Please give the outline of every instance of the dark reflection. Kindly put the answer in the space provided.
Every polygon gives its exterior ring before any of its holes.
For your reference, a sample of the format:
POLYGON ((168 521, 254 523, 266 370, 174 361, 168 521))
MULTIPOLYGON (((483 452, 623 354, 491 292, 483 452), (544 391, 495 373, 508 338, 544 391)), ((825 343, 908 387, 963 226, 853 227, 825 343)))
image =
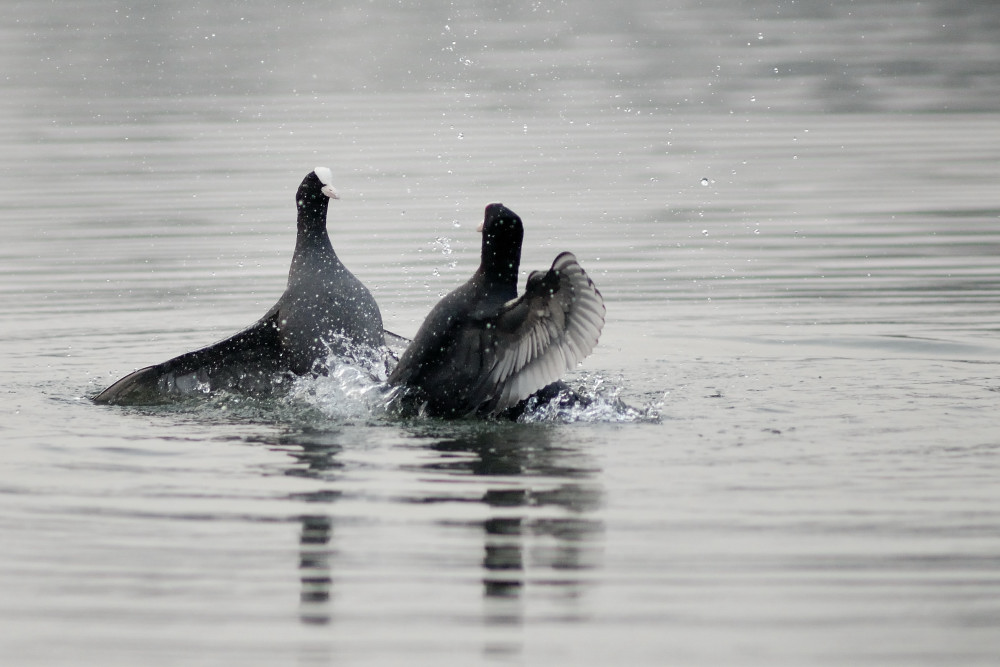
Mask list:
MULTIPOLYGON (((538 424, 533 425, 488 423, 475 425, 455 426, 452 433, 445 434, 431 446, 434 450, 447 453, 454 452, 474 453, 477 458, 471 461, 464 457, 453 461, 446 459, 427 466, 432 469, 471 473, 477 475, 551 476, 568 479, 585 479, 593 477, 599 470, 586 464, 577 450, 566 445, 564 441, 557 446, 552 442, 550 426, 538 424)), ((589 506, 593 499, 582 504, 589 506)))
MULTIPOLYGON (((565 599, 577 598, 584 592, 586 580, 572 574, 597 566, 597 540, 603 529, 601 522, 585 516, 600 506, 602 493, 593 480, 598 471, 587 464, 579 451, 552 443, 550 429, 536 425, 491 425, 471 429, 461 436, 442 439, 430 446, 443 453, 466 452, 476 456, 439 461, 425 467, 440 471, 497 478, 479 500, 496 512, 482 523, 484 542, 483 571, 484 619, 487 625, 520 625, 524 622, 523 595, 527 587, 542 587, 565 599)), ((518 653, 520 645, 488 645, 485 652, 503 654, 518 653)))
POLYGON ((300 465, 287 471, 287 475, 320 479, 329 476, 329 473, 339 470, 343 465, 336 458, 341 451, 341 447, 319 444, 302 444, 299 452, 291 452, 292 457, 298 461, 300 465))
MULTIPOLYGON (((332 588, 331 563, 332 550, 330 546, 333 533, 333 521, 330 516, 322 514, 308 514, 301 517, 300 548, 299 568, 301 585, 300 598, 300 620, 304 623, 314 625, 328 624, 330 620, 329 602, 332 588)), ((301 464, 287 470, 285 474, 318 479, 328 478, 331 472, 340 469, 343 465, 336 459, 342 448, 336 441, 337 434, 320 431, 305 431, 288 438, 285 444, 297 443, 299 451, 291 450, 289 454, 301 464)), ((294 496, 313 503, 333 503, 341 496, 341 492, 331 489, 322 489, 306 494, 294 496)))
MULTIPOLYGON (((247 438, 247 442, 254 442, 265 445, 276 450, 285 451, 295 461, 295 465, 284 470, 285 475, 315 479, 333 478, 333 473, 342 470, 343 464, 336 458, 343 449, 342 441, 344 437, 340 431, 318 429, 308 427, 273 435, 247 438)), ((321 500, 310 495, 309 500, 321 500)))
MULTIPOLYGON (((300 592, 300 619, 303 624, 324 625, 330 622, 331 616, 329 604, 333 586, 331 559, 334 551, 331 545, 334 529, 333 517, 321 512, 300 515, 299 560, 300 592)), ((274 448, 286 451, 297 464, 284 470, 285 475, 321 480, 332 481, 334 473, 342 469, 343 465, 337 458, 342 449, 340 432, 305 428, 270 439, 265 443, 274 448)), ((291 495, 291 499, 319 505, 334 503, 342 496, 341 490, 323 488, 311 492, 291 495)))
POLYGON ((333 530, 333 521, 328 515, 305 515, 301 517, 302 526, 300 536, 300 552, 299 565, 301 586, 300 599, 301 603, 300 618, 304 624, 327 624, 330 620, 328 603, 331 595, 332 583, 330 558, 331 552, 329 547, 333 530))
MULTIPOLYGON (((596 480, 600 472, 559 425, 425 422, 403 426, 398 432, 388 428, 390 441, 402 451, 425 448, 436 454, 431 461, 401 468, 409 482, 433 472, 433 477, 410 495, 397 497, 395 501, 420 504, 475 503, 488 509, 486 518, 474 524, 458 523, 459 530, 477 529, 482 535, 481 581, 483 605, 482 623, 488 627, 517 628, 525 624, 527 599, 553 604, 563 620, 583 619, 578 602, 585 594, 591 577, 585 574, 599 565, 603 524, 592 515, 602 505, 602 491, 596 480)), ((317 508, 299 515, 300 621, 305 624, 322 625, 332 622, 337 560, 335 536, 337 520, 330 506, 343 498, 342 478, 351 476, 352 467, 343 461, 342 452, 361 443, 354 438, 384 437, 386 432, 373 432, 370 427, 348 428, 329 430, 302 428, 266 440, 266 445, 291 457, 282 474, 319 481, 317 489, 290 498, 317 508)), ((518 655, 523 648, 519 638, 505 631, 482 648, 486 654, 502 656, 518 655)), ((437 518, 432 528, 455 528, 452 518, 437 518)))
MULTIPOLYGON (((521 625, 523 621, 523 610, 521 597, 524 586, 524 573, 525 569, 523 540, 524 534, 524 518, 488 518, 483 525, 485 533, 485 552, 483 562, 484 573, 483 578, 486 623, 493 625, 521 625)), ((520 647, 491 646, 487 649, 492 652, 500 651, 507 652, 520 647)))

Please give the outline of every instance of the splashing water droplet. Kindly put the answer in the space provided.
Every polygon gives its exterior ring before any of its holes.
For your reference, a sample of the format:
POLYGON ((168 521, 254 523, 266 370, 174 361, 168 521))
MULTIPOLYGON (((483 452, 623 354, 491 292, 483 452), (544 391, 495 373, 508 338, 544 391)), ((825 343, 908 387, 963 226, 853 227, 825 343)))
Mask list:
POLYGON ((525 412, 517 420, 521 422, 528 423, 550 422, 563 423, 583 422, 588 423, 635 423, 639 422, 656 423, 660 421, 659 409, 663 406, 661 401, 637 408, 626 404, 621 398, 622 387, 618 383, 608 382, 603 377, 583 375, 579 385, 571 392, 586 400, 574 402, 569 395, 562 395, 547 403, 537 404, 534 399, 529 399, 525 412))
POLYGON ((437 237, 431 245, 433 250, 439 251, 442 255, 451 255, 453 251, 450 244, 452 240, 447 237, 437 237))

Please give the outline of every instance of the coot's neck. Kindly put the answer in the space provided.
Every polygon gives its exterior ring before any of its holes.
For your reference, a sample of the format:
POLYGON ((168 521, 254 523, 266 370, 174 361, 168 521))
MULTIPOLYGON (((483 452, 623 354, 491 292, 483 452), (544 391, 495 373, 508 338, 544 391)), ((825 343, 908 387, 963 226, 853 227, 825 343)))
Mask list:
POLYGON ((316 188, 301 187, 297 194, 297 234, 296 253, 313 248, 326 247, 333 251, 327 233, 327 225, 326 221, 329 203, 330 199, 316 188))
POLYGON ((326 195, 319 192, 308 192, 304 193, 300 190, 297 199, 297 226, 300 233, 304 231, 322 233, 326 232, 326 220, 329 203, 329 199, 326 195))
POLYGON ((299 284, 312 284, 316 275, 325 274, 338 268, 340 263, 334 251, 326 229, 326 215, 328 204, 328 197, 323 196, 304 202, 301 198, 299 202, 296 243, 289 273, 288 286, 292 287, 299 284))
POLYGON ((521 250, 520 241, 513 244, 500 242, 494 238, 484 234, 482 245, 481 263, 478 271, 483 277, 489 289, 494 290, 501 289, 509 293, 509 298, 516 296, 521 250))

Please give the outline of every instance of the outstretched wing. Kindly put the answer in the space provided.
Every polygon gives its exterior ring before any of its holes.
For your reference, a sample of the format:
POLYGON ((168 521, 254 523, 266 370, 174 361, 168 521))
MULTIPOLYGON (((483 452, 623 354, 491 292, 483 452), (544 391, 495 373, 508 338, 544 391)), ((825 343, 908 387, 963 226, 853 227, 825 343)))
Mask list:
POLYGON ((163 403, 183 395, 215 389, 255 385, 262 387, 269 384, 272 374, 280 368, 281 344, 277 321, 277 307, 270 310, 261 320, 233 336, 201 349, 186 353, 162 363, 140 369, 122 378, 94 397, 93 401, 100 404, 135 405, 163 403))
POLYGON ((594 349, 603 327, 606 309, 601 295, 571 252, 565 252, 557 256, 548 272, 536 271, 529 276, 524 294, 504 305, 500 312, 484 320, 480 333, 484 357, 479 380, 470 393, 470 401, 481 414, 496 414, 516 404, 538 390, 555 381, 568 370, 572 369, 594 349))

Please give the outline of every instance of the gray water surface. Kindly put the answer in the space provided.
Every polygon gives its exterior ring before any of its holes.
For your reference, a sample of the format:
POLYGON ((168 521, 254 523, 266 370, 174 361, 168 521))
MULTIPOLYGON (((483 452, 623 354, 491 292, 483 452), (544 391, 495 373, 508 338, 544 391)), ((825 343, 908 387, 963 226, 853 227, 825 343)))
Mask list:
POLYGON ((147 7, 82 0, 18 4, 1 29, 0 168, 0 336, 6 401, 0 422, 0 661, 5 665, 277 665, 370 664, 929 665, 994 664, 1000 656, 1000 10, 993 2, 711 3, 461 3, 440 6, 377 1, 344 10, 270 3, 198 6, 163 1, 147 7), (331 206, 329 231, 341 259, 374 291, 389 330, 411 336, 433 304, 475 270, 483 206, 501 200, 525 219, 524 271, 547 267, 560 250, 573 250, 604 295, 609 316, 598 349, 566 380, 597 398, 594 407, 521 424, 395 420, 378 412, 373 388, 349 372, 301 382, 288 400, 267 403, 226 398, 163 408, 97 407, 88 398, 127 372, 226 337, 260 317, 282 292, 294 241, 294 191, 315 165, 331 166, 342 200, 331 206))

